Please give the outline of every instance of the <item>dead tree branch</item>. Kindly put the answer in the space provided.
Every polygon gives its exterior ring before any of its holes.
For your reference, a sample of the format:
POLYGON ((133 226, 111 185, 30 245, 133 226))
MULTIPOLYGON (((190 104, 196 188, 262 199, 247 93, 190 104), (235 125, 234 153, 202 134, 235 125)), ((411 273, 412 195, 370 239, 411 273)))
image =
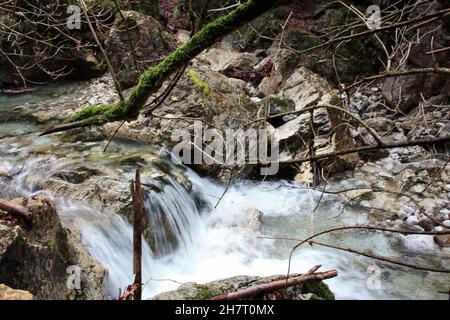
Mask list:
POLYGON ((15 205, 8 201, 0 199, 0 209, 4 211, 5 211, 13 216, 22 220, 27 223, 31 223, 30 213, 26 208, 19 206, 15 205))

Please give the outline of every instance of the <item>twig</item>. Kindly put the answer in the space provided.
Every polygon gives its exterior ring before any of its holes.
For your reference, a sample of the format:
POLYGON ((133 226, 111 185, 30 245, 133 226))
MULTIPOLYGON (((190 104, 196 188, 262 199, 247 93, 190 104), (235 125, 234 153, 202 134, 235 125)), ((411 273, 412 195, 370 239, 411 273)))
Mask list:
POLYGON ((30 213, 26 208, 13 204, 8 201, 0 199, 0 209, 7 212, 13 216, 21 219, 25 222, 27 223, 31 223, 30 213))
MULTIPOLYGON (((341 227, 325 230, 309 237, 304 240, 299 240, 300 242, 292 248, 289 258, 289 262, 287 274, 287 279, 289 276, 292 258, 295 251, 297 249, 303 244, 321 235, 338 231, 354 229, 362 229, 376 231, 390 232, 394 233, 407 234, 433 235, 450 234, 450 231, 432 232, 425 232, 405 231, 393 229, 382 228, 367 226, 344 226, 346 227, 341 227)), ((446 271, 435 271, 438 272, 446 272, 450 273, 450 270, 446 271)))
POLYGON ((106 52, 103 48, 101 43, 97 36, 97 35, 93 27, 88 14, 86 3, 82 0, 78 0, 81 8, 86 18, 87 23, 92 35, 98 46, 104 58, 108 68, 113 78, 116 89, 117 92, 121 101, 125 100, 124 99, 124 95, 123 97, 120 83, 117 78, 117 76, 113 68, 106 52))
POLYGON ((107 152, 106 151, 108 148, 110 144, 122 126, 125 124, 126 120, 124 120, 116 129, 113 134, 108 141, 108 142, 103 151, 103 152, 107 152))
POLYGON ((214 207, 216 209, 227 192, 231 184, 233 178, 232 174, 233 176, 233 168, 232 170, 231 168, 230 173, 227 185, 224 191, 221 196, 218 200, 218 201, 214 207))
MULTIPOLYGON (((346 248, 330 244, 320 242, 312 240, 305 240, 309 243, 331 248, 356 254, 360 255, 377 260, 409 268, 422 271, 427 271, 441 273, 450 273, 450 270, 446 269, 439 269, 427 267, 419 266, 391 259, 373 254, 368 254, 370 253, 358 251, 350 248, 346 248)), ((259 238, 274 240, 300 241, 302 241, 301 239, 286 237, 261 237, 259 238)))

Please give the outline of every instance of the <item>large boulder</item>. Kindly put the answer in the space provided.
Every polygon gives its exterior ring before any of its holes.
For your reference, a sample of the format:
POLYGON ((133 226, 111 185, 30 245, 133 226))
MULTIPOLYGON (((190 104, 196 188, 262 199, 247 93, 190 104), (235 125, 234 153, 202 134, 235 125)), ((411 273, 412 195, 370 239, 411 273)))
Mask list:
MULTIPOLYGON (((274 129, 274 134, 280 142, 281 160, 291 160, 300 159, 310 155, 320 155, 354 147, 355 143, 347 127, 343 125, 345 115, 335 110, 323 108, 318 108, 313 111, 294 116, 286 116, 281 124, 277 123, 274 129)), ((339 101, 337 94, 326 80, 307 68, 301 67, 294 72, 286 81, 278 92, 279 97, 290 98, 295 104, 295 110, 299 111, 308 107, 327 104, 336 105, 339 101)), ((336 157, 332 160, 322 160, 318 162, 319 166, 329 173, 334 173, 353 168, 359 160, 357 153, 336 157)), ((314 168, 306 168, 310 164, 303 164, 299 169, 300 175, 305 178, 307 183, 312 183, 311 178, 315 175, 307 173, 314 168)))
MULTIPOLYGON (((69 30, 66 26, 69 16, 66 11, 71 1, 65 0, 56 2, 47 0, 41 1, 32 0, 28 1, 13 0, 8 4, 16 9, 13 15, 8 9, 0 9, 0 49, 2 53, 0 60, 0 89, 7 87, 23 87, 52 80, 56 78, 79 78, 84 79, 100 75, 106 70, 101 57, 97 52, 96 47, 91 45, 92 36, 85 26, 80 29, 69 30), (49 14, 48 19, 34 13, 38 10, 49 14), (49 24, 43 23, 45 19, 49 24)), ((110 8, 100 8, 97 3, 92 9, 96 15, 105 25, 109 25, 108 17, 111 13, 110 8)))
POLYGON ((29 227, 22 227, 11 221, 0 220, 0 282, 14 288, 28 291, 38 299, 102 299, 106 298, 107 274, 106 270, 90 258, 86 250, 81 244, 77 235, 62 227, 61 223, 53 202, 47 196, 36 196, 29 199, 17 199, 18 204, 26 207, 31 214, 31 223, 29 227), (67 284, 71 283, 71 270, 75 266, 80 272, 80 288, 72 287, 67 284))
POLYGON ((125 20, 118 14, 105 42, 105 48, 122 89, 126 89, 135 85, 143 71, 150 67, 155 65, 176 48, 175 43, 175 39, 168 33, 164 29, 158 20, 150 16, 145 16, 133 11, 122 11, 125 20))
MULTIPOLYGON (((387 79, 383 87, 383 94, 388 104, 402 112, 407 113, 425 99, 434 104, 448 104, 450 101, 450 78, 447 74, 432 73, 424 74, 406 75, 400 76, 387 79)), ((413 38, 419 37, 420 41, 411 42, 411 49, 404 68, 409 69, 432 68, 437 66, 442 67, 450 67, 450 51, 437 52, 433 54, 426 54, 428 52, 442 48, 447 48, 450 44, 450 30, 447 26, 449 19, 448 17, 441 20, 421 26, 419 30, 412 31, 405 36, 413 38)), ((430 14, 441 9, 439 4, 434 3, 430 14)), ((420 14, 417 8, 412 14, 420 14)))

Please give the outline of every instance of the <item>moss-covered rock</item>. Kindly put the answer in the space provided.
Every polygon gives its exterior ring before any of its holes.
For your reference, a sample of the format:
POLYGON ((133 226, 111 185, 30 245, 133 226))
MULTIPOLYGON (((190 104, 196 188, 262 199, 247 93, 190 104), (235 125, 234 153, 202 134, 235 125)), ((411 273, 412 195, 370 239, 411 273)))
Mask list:
MULTIPOLYGON (((285 276, 278 276, 263 277, 247 276, 238 276, 211 282, 204 284, 188 283, 173 291, 159 294, 152 299, 156 300, 205 300, 225 293, 229 293, 248 288, 261 284, 273 281, 285 279, 285 276)), ((313 282, 302 285, 290 287, 282 290, 277 290, 277 292, 269 293, 272 298, 280 300, 334 300, 335 297, 333 293, 325 283, 320 282, 313 282)), ((246 300, 258 300, 263 298, 264 294, 258 294, 250 297, 246 300)))

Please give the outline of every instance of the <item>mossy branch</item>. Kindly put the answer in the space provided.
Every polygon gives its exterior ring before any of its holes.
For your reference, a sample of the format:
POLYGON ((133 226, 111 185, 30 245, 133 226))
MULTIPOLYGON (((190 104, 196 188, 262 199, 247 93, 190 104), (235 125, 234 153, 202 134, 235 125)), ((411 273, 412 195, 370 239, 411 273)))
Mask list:
MULTIPOLYGON (((135 119, 151 94, 155 93, 163 84, 168 77, 185 65, 203 51, 217 42, 227 35, 250 22, 254 19, 274 8, 292 2, 289 0, 248 0, 226 15, 213 21, 205 26, 183 45, 179 47, 156 66, 145 71, 141 76, 138 84, 132 91, 127 99, 116 104, 109 106, 102 105, 98 106, 89 106, 76 113, 74 117, 68 122, 77 122, 82 126, 92 125, 96 124, 99 125, 120 120, 130 120, 135 119)), ((66 130, 62 125, 62 129, 56 128, 50 129, 51 133, 66 130)), ((42 134, 48 134, 49 132, 45 132, 42 134)))

